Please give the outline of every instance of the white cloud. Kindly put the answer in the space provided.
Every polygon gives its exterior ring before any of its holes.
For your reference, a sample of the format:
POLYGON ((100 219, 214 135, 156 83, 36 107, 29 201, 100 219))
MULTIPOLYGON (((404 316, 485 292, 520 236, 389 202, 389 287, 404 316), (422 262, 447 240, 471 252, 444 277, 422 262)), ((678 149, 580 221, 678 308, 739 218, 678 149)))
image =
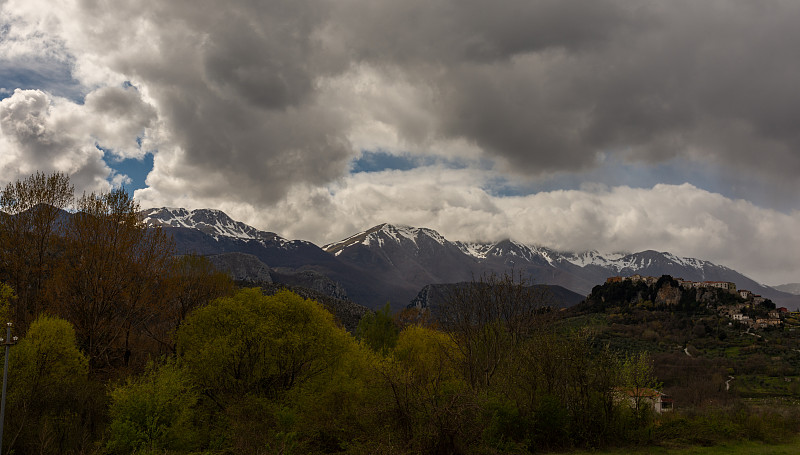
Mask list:
POLYGON ((132 183, 132 179, 128 176, 124 174, 112 173, 112 176, 110 180, 110 183, 113 188, 120 188, 124 186, 132 183))
POLYGON ((579 190, 560 190, 515 197, 492 196, 485 188, 498 176, 490 171, 424 167, 406 171, 387 171, 352 175, 326 188, 296 188, 282 201, 274 205, 258 205, 164 195, 156 200, 149 200, 150 190, 136 192, 144 206, 165 205, 221 208, 234 218, 287 237, 311 240, 320 245, 342 239, 354 233, 384 222, 433 228, 451 240, 494 241, 507 238, 566 251, 599 250, 605 252, 634 252, 650 249, 708 260, 729 267, 768 284, 799 281, 800 275, 800 212, 785 213, 756 206, 744 200, 736 200, 689 185, 656 185, 651 188, 611 187, 588 184, 579 190))
POLYGON ((133 89, 104 88, 89 94, 85 104, 81 105, 39 90, 15 90, 13 95, 0 101, 0 143, 4 152, 0 156, 0 180, 11 181, 25 177, 37 171, 47 172, 60 171, 71 176, 77 192, 109 189, 109 177, 114 178, 114 184, 123 183, 119 176, 114 177, 112 171, 103 159, 104 153, 97 146, 112 150, 112 154, 120 158, 139 157, 143 154, 136 141, 136 136, 144 136, 152 117, 152 108, 144 104, 133 89))

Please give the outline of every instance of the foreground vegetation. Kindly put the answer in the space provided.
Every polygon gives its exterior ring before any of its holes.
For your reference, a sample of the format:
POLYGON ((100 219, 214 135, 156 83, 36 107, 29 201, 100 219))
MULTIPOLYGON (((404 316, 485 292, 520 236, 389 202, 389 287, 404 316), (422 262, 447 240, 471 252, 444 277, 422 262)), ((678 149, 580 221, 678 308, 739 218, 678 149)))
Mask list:
MULTIPOLYGON (((171 242, 158 230, 145 229, 135 215, 138 206, 123 191, 82 196, 69 217, 57 209, 71 206, 71 189, 64 175, 37 175, 8 186, 0 195, 0 260, 0 317, 14 322, 19 341, 11 350, 7 411, 3 448, 10 453, 55 453, 430 454, 523 453, 625 447, 663 448, 741 442, 733 447, 758 447, 753 441, 784 445, 798 436, 800 413, 789 400, 768 405, 741 399, 737 388, 720 390, 729 371, 774 386, 754 369, 747 370, 749 345, 720 341, 720 331, 694 330, 699 313, 658 311, 645 302, 622 299, 598 309, 553 312, 547 306, 547 296, 513 276, 486 276, 453 292, 435 315, 389 313, 389 307, 364 317, 354 334, 348 333, 321 304, 285 290, 268 296, 260 289, 237 289, 200 256, 173 257, 171 242), (645 395, 630 392, 665 388, 673 395, 679 409, 658 416, 645 395), (703 353, 728 352, 742 362, 731 366, 703 353), (675 345, 698 354, 673 359, 675 345), (688 324, 698 337, 679 330, 688 324), (713 332, 715 343, 704 339, 713 332)), ((793 366, 792 354, 784 353, 788 367, 793 366)), ((792 398, 783 392, 770 397, 792 398)))
POLYGON ((791 442, 769 444, 756 441, 737 441, 722 443, 712 446, 664 447, 654 446, 640 447, 630 447, 604 450, 580 451, 569 452, 573 455, 695 455, 792 455, 797 453, 800 440, 795 440, 791 442))

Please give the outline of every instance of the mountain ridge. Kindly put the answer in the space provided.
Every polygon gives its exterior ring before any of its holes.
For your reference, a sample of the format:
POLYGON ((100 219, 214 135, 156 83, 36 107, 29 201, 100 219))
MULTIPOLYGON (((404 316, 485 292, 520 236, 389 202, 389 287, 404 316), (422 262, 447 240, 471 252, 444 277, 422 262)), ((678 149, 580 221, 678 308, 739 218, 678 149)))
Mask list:
POLYGON ((789 293, 795 295, 800 295, 800 283, 787 283, 789 284, 784 284, 776 286, 771 286, 780 291, 789 293))
POLYGON ((158 208, 142 211, 142 220, 149 225, 160 226, 174 234, 179 251, 206 254, 237 251, 253 254, 272 267, 284 267, 296 270, 313 270, 326 275, 343 286, 354 301, 377 309, 389 300, 393 308, 403 308, 426 285, 468 281, 486 273, 522 273, 536 283, 557 285, 586 296, 593 287, 604 282, 609 276, 638 274, 654 276, 669 275, 693 281, 732 281, 740 287, 772 299, 780 305, 795 308, 800 307, 800 297, 767 287, 727 267, 703 260, 650 250, 634 253, 602 254, 595 250, 580 252, 561 252, 542 246, 528 245, 509 239, 493 242, 472 242, 450 241, 433 229, 383 223, 321 247, 303 240, 288 240, 272 232, 262 231, 232 219, 219 210, 201 209, 195 210, 158 208))

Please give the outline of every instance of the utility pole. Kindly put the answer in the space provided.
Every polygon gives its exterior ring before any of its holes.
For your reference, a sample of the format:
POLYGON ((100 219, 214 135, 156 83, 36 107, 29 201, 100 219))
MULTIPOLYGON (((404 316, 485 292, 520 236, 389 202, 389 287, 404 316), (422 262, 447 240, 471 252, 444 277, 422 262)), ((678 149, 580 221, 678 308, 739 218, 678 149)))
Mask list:
POLYGON ((2 455, 2 448, 5 411, 5 407, 7 384, 7 377, 9 361, 9 350, 10 346, 14 345, 19 338, 15 336, 11 338, 11 332, 12 322, 7 322, 7 333, 5 339, 0 338, 0 342, 2 342, 5 347, 3 384, 2 387, 2 398, 0 398, 0 455, 2 455))

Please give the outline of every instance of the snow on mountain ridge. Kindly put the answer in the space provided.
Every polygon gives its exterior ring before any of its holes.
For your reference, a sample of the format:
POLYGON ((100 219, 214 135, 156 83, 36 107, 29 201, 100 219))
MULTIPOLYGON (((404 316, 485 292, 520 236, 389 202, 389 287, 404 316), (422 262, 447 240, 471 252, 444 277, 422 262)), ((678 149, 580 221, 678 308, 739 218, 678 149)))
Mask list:
MULTIPOLYGON (((509 239, 497 242, 450 242, 435 230, 398 224, 383 223, 339 241, 322 246, 324 251, 338 256, 346 249, 357 244, 382 249, 390 242, 399 246, 406 245, 420 251, 420 239, 427 238, 443 246, 452 245, 468 256, 480 262, 490 255, 494 257, 511 256, 530 262, 544 262, 554 267, 566 262, 582 268, 597 266, 618 273, 635 273, 660 262, 695 269, 702 275, 705 267, 722 267, 703 260, 677 256, 670 253, 650 251, 632 254, 618 253, 600 253, 594 250, 577 253, 561 252, 544 247, 520 243, 509 239)), ((296 241, 291 242, 276 235, 262 231, 232 219, 222 211, 211 209, 188 210, 183 208, 165 208, 143 210, 142 219, 146 224, 197 229, 215 238, 230 237, 243 240, 276 241, 282 246, 292 247, 296 241)))
POLYGON ((220 210, 212 209, 201 209, 189 210, 182 208, 170 208, 165 207, 145 210, 141 214, 143 224, 155 226, 176 227, 196 229, 217 239, 222 236, 244 240, 276 240, 283 244, 289 242, 276 235, 256 229, 244 223, 236 221, 220 210))
POLYGON ((433 230, 426 228, 419 228, 403 225, 383 223, 339 241, 324 245, 322 249, 335 255, 339 255, 343 249, 356 244, 361 244, 368 247, 374 244, 378 247, 383 247, 388 240, 400 245, 410 241, 416 248, 420 248, 418 242, 423 235, 430 238, 441 245, 445 245, 449 243, 442 235, 433 230))
POLYGON ((414 245, 418 247, 418 241, 423 234, 432 239, 441 245, 449 243, 447 240, 436 231, 426 228, 419 228, 403 225, 384 224, 382 228, 378 232, 383 233, 399 244, 402 243, 402 237, 414 243, 414 245))
POLYGON ((607 267, 612 263, 619 260, 628 255, 627 253, 618 253, 602 254, 595 250, 591 250, 578 253, 565 253, 561 256, 563 260, 577 266, 582 267, 593 265, 603 267, 607 267))
POLYGON ((538 258, 542 259, 553 266, 554 258, 549 249, 525 244, 512 240, 508 239, 493 244, 487 252, 485 256, 491 255, 499 257, 502 256, 512 256, 519 257, 529 262, 535 262, 538 258))
POLYGON ((717 266, 707 261, 685 257, 680 257, 667 252, 615 253, 603 253, 593 250, 576 253, 555 251, 545 247, 524 244, 511 240, 506 240, 500 242, 486 243, 455 242, 456 246, 465 254, 479 260, 485 260, 489 255, 498 256, 507 255, 520 257, 532 262, 537 258, 545 261, 552 266, 566 262, 582 268, 596 266, 612 270, 616 273, 626 272, 634 273, 652 266, 657 262, 673 263, 679 266, 694 269, 701 273, 705 267, 713 266, 729 269, 723 266, 717 266))
POLYGON ((485 259, 488 253, 492 249, 493 244, 486 243, 482 243, 466 242, 456 241, 454 244, 465 254, 476 259, 480 260, 485 259))
POLYGON ((346 248, 353 245, 361 243, 362 245, 366 241, 366 246, 369 246, 369 235, 382 229, 386 224, 382 224, 373 227, 365 231, 361 231, 342 240, 324 245, 320 248, 327 252, 338 256, 346 248))

